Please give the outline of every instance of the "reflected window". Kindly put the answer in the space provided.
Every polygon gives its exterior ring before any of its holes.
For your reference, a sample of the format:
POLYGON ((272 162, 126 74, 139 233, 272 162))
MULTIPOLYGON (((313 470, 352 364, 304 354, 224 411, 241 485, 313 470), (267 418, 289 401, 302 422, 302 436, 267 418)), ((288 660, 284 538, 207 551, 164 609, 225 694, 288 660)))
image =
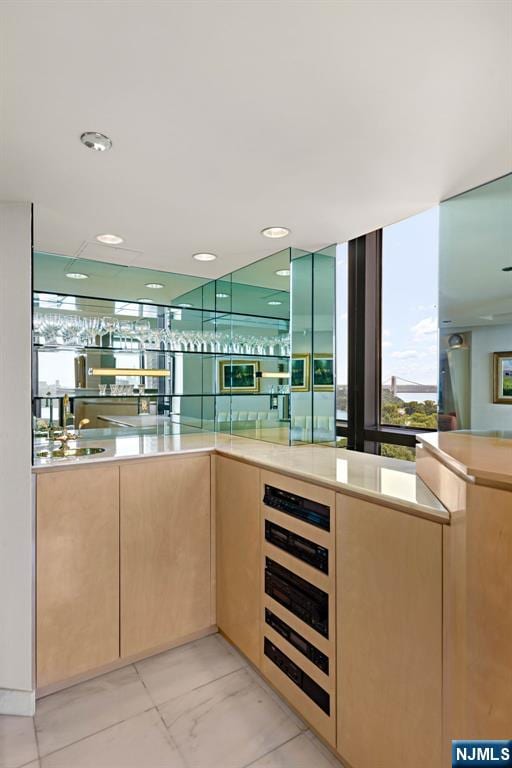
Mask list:
POLYGON ((340 422, 346 422, 348 417, 348 243, 336 245, 336 420, 340 422))
POLYGON ((382 375, 381 390, 381 424, 437 430, 438 390, 438 270, 439 208, 436 207, 383 229, 382 254, 382 375))

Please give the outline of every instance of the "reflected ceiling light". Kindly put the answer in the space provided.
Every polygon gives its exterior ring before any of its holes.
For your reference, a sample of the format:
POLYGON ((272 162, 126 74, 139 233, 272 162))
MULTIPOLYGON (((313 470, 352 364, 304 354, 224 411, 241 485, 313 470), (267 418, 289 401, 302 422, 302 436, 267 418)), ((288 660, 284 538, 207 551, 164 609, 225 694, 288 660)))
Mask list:
POLYGON ((290 276, 290 269, 280 269, 276 271, 275 270, 275 274, 282 277, 286 277, 290 276))
POLYGON ((79 280, 86 279, 90 276, 84 273, 74 272, 70 272, 65 274, 67 278, 79 280))
POLYGON ((193 304, 187 303, 181 303, 177 305, 182 308, 192 308, 193 306, 193 304))
POLYGON ((447 324, 452 323, 452 320, 442 320, 443 325, 444 324, 447 324))
POLYGON ((268 305, 273 306, 277 306, 282 304, 282 302, 277 300, 271 300, 267 302, 268 305))
POLYGON ((152 299, 148 298, 139 298, 135 301, 142 303, 154 303, 152 299))
POLYGON ((164 287, 164 285, 160 283, 149 283, 145 284, 145 287, 152 289, 160 289, 164 287))
POLYGON ((203 252, 199 253, 193 254, 193 258, 198 261, 206 262, 215 260, 217 257, 215 254, 206 252, 203 252))
POLYGON ((106 135, 96 132, 88 132, 81 133, 80 140, 87 148, 102 152, 111 149, 112 145, 111 139, 106 135))
POLYGON ((96 240, 104 244, 111 245, 118 245, 124 242, 124 239, 118 235, 105 233, 107 234, 100 234, 96 236, 96 240))
POLYGON ((264 378, 281 379, 290 378, 290 372, 284 372, 286 371, 278 372, 266 372, 256 371, 256 378, 264 378))
POLYGON ((227 298, 229 298, 229 294, 225 293, 216 293, 216 298, 222 299, 227 298))
POLYGON ((282 238, 287 236, 290 234, 290 230, 285 227, 274 226, 272 227, 268 227, 261 230, 261 235, 271 238, 282 238))

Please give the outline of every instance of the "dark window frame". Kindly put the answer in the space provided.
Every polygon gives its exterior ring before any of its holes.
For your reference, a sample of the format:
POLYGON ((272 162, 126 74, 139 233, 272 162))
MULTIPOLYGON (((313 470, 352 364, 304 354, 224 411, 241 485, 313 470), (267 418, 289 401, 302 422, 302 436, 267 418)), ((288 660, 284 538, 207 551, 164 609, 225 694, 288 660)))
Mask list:
POLYGON ((336 436, 346 437, 348 449, 366 452, 379 453, 381 444, 386 443, 416 448, 416 435, 433 431, 429 429, 385 425, 381 424, 382 305, 382 228, 349 241, 348 252, 348 417, 346 422, 337 421, 336 426, 336 436))

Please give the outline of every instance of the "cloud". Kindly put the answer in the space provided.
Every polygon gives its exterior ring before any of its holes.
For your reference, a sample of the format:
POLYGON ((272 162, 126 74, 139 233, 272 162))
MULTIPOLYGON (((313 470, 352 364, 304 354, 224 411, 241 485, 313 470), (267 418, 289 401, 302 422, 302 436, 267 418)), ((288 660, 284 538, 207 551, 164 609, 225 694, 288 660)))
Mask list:
POLYGON ((391 357, 398 359, 410 359, 418 357, 418 353, 414 350, 405 350, 403 351, 396 351, 391 354, 391 357))
POLYGON ((390 341, 384 341, 382 342, 382 346, 383 348, 387 347, 391 347, 392 346, 392 342, 390 341))
POLYGON ((383 331, 383 336, 386 337, 390 336, 391 335, 391 331, 388 329, 384 328, 383 331))
POLYGON ((411 330, 416 340, 420 340, 427 336, 437 333, 438 329, 437 321, 435 317, 430 316, 418 322, 416 325, 412 326, 411 330))

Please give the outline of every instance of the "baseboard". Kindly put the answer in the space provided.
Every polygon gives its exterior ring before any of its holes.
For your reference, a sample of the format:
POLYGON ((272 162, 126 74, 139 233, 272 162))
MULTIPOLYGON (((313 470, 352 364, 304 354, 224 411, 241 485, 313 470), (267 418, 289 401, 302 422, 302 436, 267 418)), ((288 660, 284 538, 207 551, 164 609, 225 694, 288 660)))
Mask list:
POLYGON ((12 689, 6 689, 0 688, 0 715, 33 716, 35 712, 35 691, 27 691, 12 689))

